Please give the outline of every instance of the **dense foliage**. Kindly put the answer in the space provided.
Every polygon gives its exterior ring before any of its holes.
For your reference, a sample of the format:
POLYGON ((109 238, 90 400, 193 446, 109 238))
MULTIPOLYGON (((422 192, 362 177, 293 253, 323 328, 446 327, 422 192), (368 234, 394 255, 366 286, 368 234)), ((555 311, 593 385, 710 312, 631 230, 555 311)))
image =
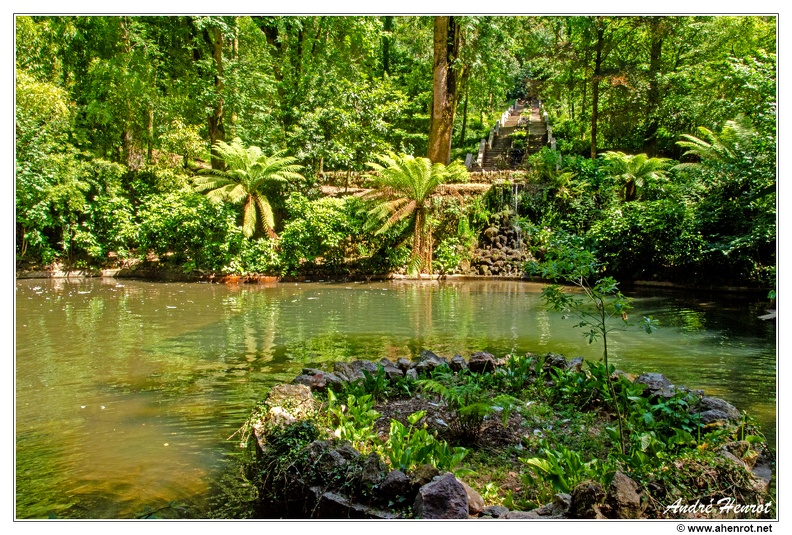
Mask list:
MULTIPOLYGON (((560 150, 545 149, 522 160, 518 189, 494 187, 486 197, 458 199, 440 188, 422 193, 419 211, 393 211, 375 227, 372 216, 388 213, 356 198, 322 199, 326 172, 371 173, 369 162, 387 163, 388 154, 428 155, 433 109, 433 39, 439 25, 431 17, 247 16, 18 16, 16 22, 16 255, 19 267, 57 263, 79 268, 157 256, 186 271, 295 275, 318 269, 337 274, 384 272, 412 267, 449 274, 472 257, 477 235, 489 227, 489 215, 508 209, 523 232, 526 250, 540 261, 557 245, 571 241, 595 253, 618 278, 750 283, 772 288, 775 284, 776 216, 776 18, 687 16, 445 17, 443 23, 454 31, 453 84, 443 95, 454 106, 451 160, 474 152, 512 98, 541 98, 560 150), (279 163, 285 174, 264 167, 279 163), (217 205, 195 194, 195 186, 217 205)), ((385 173, 359 185, 382 188, 385 173)), ((517 134, 513 143, 525 147, 525 137, 517 134)))
MULTIPOLYGON (((257 490, 245 498, 254 517, 256 504, 274 504, 269 514, 284 515, 283 504, 296 499, 293 478, 321 478, 321 488, 357 496, 364 502, 376 494, 370 487, 362 490, 357 469, 317 470, 310 462, 311 441, 340 439, 362 454, 359 459, 381 458, 385 472, 398 469, 410 475, 427 463, 442 472, 451 471, 478 491, 487 505, 498 504, 513 510, 531 510, 553 501, 558 492, 569 494, 584 481, 607 488, 618 472, 633 479, 641 496, 642 508, 620 518, 685 518, 667 510, 672 503, 704 503, 732 496, 746 503, 766 504, 767 517, 774 513, 774 497, 749 468, 772 459, 761 431, 746 414, 709 424, 702 420, 702 392, 679 388, 661 395, 605 363, 587 362, 574 365, 559 355, 508 355, 496 368, 478 373, 466 368, 453 372, 447 363, 415 374, 388 378, 383 365, 353 381, 313 394, 321 408, 284 427, 269 422, 270 407, 264 401, 240 431, 257 427, 265 437, 263 453, 250 460, 241 485, 257 490), (738 458, 729 458, 724 451, 737 451, 738 458)), ((389 500, 387 508, 404 517, 411 517, 411 501, 400 497, 389 500)), ((253 439, 245 436, 242 445, 253 439)))

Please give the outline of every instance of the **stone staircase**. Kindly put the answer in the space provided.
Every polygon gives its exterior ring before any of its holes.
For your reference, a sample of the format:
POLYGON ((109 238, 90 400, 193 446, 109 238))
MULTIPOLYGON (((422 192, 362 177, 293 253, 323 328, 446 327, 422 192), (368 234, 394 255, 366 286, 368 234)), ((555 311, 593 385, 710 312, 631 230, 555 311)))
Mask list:
POLYGON ((538 101, 533 101, 528 128, 527 146, 526 148, 527 156, 540 151, 548 142, 548 129, 546 121, 542 116, 540 107, 538 101))
POLYGON ((498 133, 494 136, 491 147, 487 147, 485 151, 483 162, 481 166, 482 170, 489 170, 506 169, 511 167, 509 160, 509 154, 512 144, 511 135, 517 128, 524 107, 521 103, 517 103, 510 113, 503 126, 499 128, 498 133))
POLYGON ((549 131, 538 100, 534 99, 529 101, 517 101, 504 116, 505 120, 500 121, 491 134, 491 144, 486 140, 482 140, 481 149, 483 155, 480 165, 471 158, 469 168, 471 172, 482 171, 492 171, 514 169, 520 165, 526 156, 537 152, 547 144, 549 131), (511 136, 517 129, 525 129, 527 133, 525 148, 520 150, 512 150, 512 140, 511 136), (526 107, 530 107, 530 115, 526 117, 521 117, 526 107))

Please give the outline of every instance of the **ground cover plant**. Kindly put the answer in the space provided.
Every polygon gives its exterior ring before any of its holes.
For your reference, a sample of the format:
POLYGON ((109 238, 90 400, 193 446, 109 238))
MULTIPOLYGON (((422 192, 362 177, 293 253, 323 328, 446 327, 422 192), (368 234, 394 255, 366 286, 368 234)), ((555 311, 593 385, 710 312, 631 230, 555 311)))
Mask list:
MULTIPOLYGON (((714 503, 729 498, 746 503, 763 503, 765 518, 774 515, 774 497, 750 469, 759 463, 772 462, 761 432, 747 415, 715 421, 699 411, 704 394, 679 387, 659 394, 649 384, 595 362, 569 361, 559 355, 510 355, 497 361, 497 366, 477 374, 467 369, 452 370, 447 362, 417 374, 417 380, 399 376, 388 380, 383 365, 353 381, 313 394, 320 408, 307 420, 275 430, 263 448, 268 463, 286 463, 292 470, 309 472, 309 466, 293 461, 313 448, 307 438, 285 458, 277 453, 284 437, 310 429, 310 438, 347 441, 362 457, 376 455, 387 469, 411 473, 428 464, 441 472, 450 471, 480 493, 489 504, 528 512, 553 501, 558 492, 574 495, 589 484, 608 489, 614 477, 628 477, 635 482, 644 498, 636 517, 684 518, 666 509, 673 504, 714 503), (620 415, 611 395, 620 400, 620 415), (624 427, 622 434, 616 431, 619 419, 624 427)), ((259 459, 247 468, 253 479, 272 478, 275 471, 259 459)), ((348 471, 349 482, 339 473, 322 488, 338 490, 361 483, 348 471)), ((605 501, 589 513, 613 514, 605 501)), ((397 515, 411 517, 410 504, 400 503, 397 515)), ((377 489, 376 484, 366 492, 372 501, 377 489)), ((274 487, 286 493, 285 479, 274 487)), ((280 494, 269 498, 283 500, 280 494)))

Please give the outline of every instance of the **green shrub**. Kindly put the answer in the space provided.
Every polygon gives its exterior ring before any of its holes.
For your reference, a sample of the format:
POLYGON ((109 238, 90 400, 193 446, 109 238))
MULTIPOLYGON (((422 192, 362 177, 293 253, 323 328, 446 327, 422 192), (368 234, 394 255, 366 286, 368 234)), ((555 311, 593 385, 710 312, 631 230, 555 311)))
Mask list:
POLYGON ((304 264, 313 265, 321 264, 337 272, 342 267, 346 257, 356 254, 351 245, 352 240, 358 241, 363 235, 362 228, 364 220, 357 217, 358 200, 353 198, 345 199, 326 197, 313 201, 301 194, 295 193, 290 196, 285 203, 290 217, 280 236, 281 256, 281 267, 283 274, 296 275, 304 264))
POLYGON ((142 255, 149 250, 161 256, 172 253, 172 260, 181 265, 187 271, 194 269, 205 271, 223 271, 242 249, 243 236, 241 230, 236 224, 236 214, 233 207, 227 204, 213 204, 202 195, 186 190, 181 190, 173 192, 152 195, 147 198, 141 207, 139 236, 142 255))
POLYGON ((528 485, 538 487, 540 503, 548 503, 556 492, 569 493, 578 484, 585 480, 593 480, 607 486, 616 470, 615 465, 609 461, 604 461, 594 458, 586 462, 579 452, 571 450, 561 445, 554 446, 542 441, 542 451, 545 457, 521 458, 520 461, 530 469, 522 474, 524 482, 528 485))
POLYGON ((616 276, 634 279, 656 275, 681 275, 683 269, 688 277, 696 272, 695 264, 701 260, 704 247, 703 241, 696 229, 692 214, 683 203, 670 200, 625 203, 609 209, 600 220, 591 227, 586 236, 602 261, 608 266, 608 270, 616 276))

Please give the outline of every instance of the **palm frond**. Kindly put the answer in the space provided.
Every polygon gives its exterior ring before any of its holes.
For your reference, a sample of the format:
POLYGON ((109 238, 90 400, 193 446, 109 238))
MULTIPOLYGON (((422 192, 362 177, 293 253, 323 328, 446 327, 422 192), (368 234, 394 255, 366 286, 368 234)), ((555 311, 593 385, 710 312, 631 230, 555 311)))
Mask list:
POLYGON ((411 256, 411 263, 418 262, 418 268, 431 268, 430 264, 432 242, 425 215, 427 202, 442 184, 448 181, 466 181, 470 175, 460 161, 446 166, 440 163, 433 164, 429 159, 410 155, 388 152, 377 157, 375 162, 366 164, 378 174, 372 178, 374 189, 361 195, 366 200, 380 201, 368 213, 370 225, 379 224, 386 217, 386 221, 380 225, 377 234, 382 234, 398 223, 418 214, 411 222, 413 238, 413 250, 411 256))
POLYGON ((249 195, 249 191, 245 188, 243 184, 236 184, 233 188, 228 191, 227 196, 228 200, 233 203, 237 203, 243 200, 249 195))

